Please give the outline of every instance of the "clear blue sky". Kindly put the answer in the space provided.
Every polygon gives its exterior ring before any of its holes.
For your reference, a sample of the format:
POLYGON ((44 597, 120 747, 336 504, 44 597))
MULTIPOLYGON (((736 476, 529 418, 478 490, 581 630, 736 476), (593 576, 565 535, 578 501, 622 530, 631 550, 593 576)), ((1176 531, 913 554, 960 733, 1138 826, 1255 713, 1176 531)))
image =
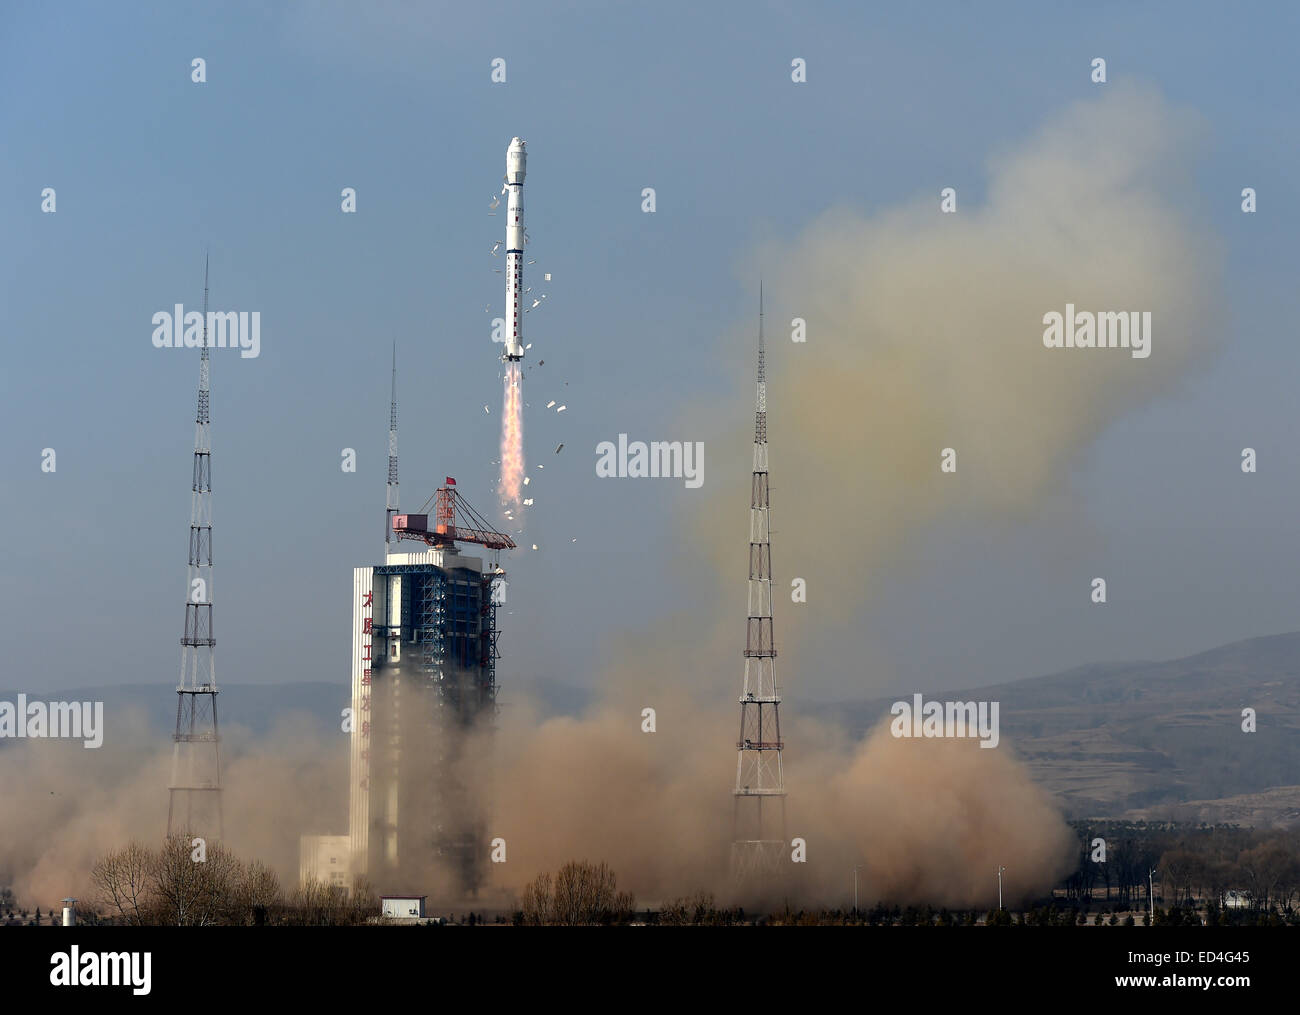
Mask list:
MULTIPOLYGON (((414 509, 449 474, 482 512, 493 506, 500 389, 488 322, 500 310, 502 279, 489 252, 503 221, 486 215, 512 134, 529 140, 527 204, 533 272, 552 271, 547 306, 530 317, 527 433, 535 499, 526 540, 543 549, 514 555, 500 678, 593 682, 610 633, 651 621, 691 597, 690 580, 664 554, 696 495, 676 483, 596 483, 593 447, 621 432, 669 440, 684 408, 708 403, 753 367, 748 344, 719 356, 717 336, 749 334, 754 289, 747 256, 756 241, 792 236, 827 207, 845 203, 870 211, 954 184, 977 203, 989 154, 1029 134, 1055 110, 1088 94, 1088 61, 1104 55, 1113 79, 1139 79, 1207 119, 1212 142, 1197 176, 1227 253, 1228 335, 1216 362, 1138 413, 1115 421, 1074 476, 1104 537, 1096 542, 1099 569, 1161 592, 1108 612, 1103 626, 1079 627, 1057 607, 1044 560, 1063 538, 1045 524, 991 535, 946 525, 860 627, 901 681, 965 687, 1101 659, 1177 656, 1241 637, 1299 627, 1300 451, 1295 416, 1298 203, 1297 16, 1288 4, 1034 4, 40 4, 0 5, 0 424, 0 687, 42 688, 175 680, 179 665, 197 354, 151 347, 153 312, 201 302, 204 249, 212 251, 212 307, 262 312, 262 356, 213 351, 217 676, 225 683, 347 678, 350 568, 376 560, 382 539, 390 342, 398 342, 403 506, 414 509), (1208 447, 1232 460, 1247 443, 1260 449, 1261 471, 1247 487, 1208 483, 1197 465, 1208 447), (1258 188, 1260 213, 1239 213, 1240 187, 1258 188), (791 86, 791 58, 808 60, 808 85, 791 86), (358 214, 340 213, 341 188, 357 189, 358 214), (640 213, 643 186, 657 188, 657 214, 640 213), (340 472, 343 447, 358 449, 358 473, 340 472), (507 60, 507 84, 490 83, 492 58, 507 60), (57 449, 57 473, 40 472, 43 447, 57 449), (44 187, 57 189, 57 213, 39 211, 44 187), (190 82, 192 58, 206 59, 207 83, 190 82)), ((807 694, 836 697, 887 691, 833 667, 808 677, 807 694)), ((744 504, 737 504, 737 661, 742 636, 744 504)))

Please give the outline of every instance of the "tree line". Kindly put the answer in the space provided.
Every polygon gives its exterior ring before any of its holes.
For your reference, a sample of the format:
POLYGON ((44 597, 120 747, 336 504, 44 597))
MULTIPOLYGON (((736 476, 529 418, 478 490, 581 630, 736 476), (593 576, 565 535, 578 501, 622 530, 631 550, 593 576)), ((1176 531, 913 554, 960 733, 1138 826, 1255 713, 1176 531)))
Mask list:
POLYGON ((107 922, 143 926, 354 925, 374 920, 379 911, 379 899, 364 880, 349 892, 345 887, 313 881, 285 893, 274 871, 259 860, 245 862, 219 843, 207 844, 200 860, 188 837, 170 836, 156 849, 136 841, 104 855, 92 866, 91 879, 97 894, 83 915, 90 922, 107 922))
POLYGON ((1082 902, 1113 901, 1122 907, 1133 906, 1146 899, 1153 881, 1157 900, 1180 910, 1194 910, 1199 906, 1213 907, 1216 916, 1227 908, 1285 915, 1294 912, 1300 903, 1300 830, 1260 830, 1230 825, 1199 825, 1135 822, 1073 822, 1079 838, 1075 870, 1066 878, 1062 888, 1065 899, 1082 902), (1105 842, 1103 859, 1096 844, 1099 838, 1105 842))

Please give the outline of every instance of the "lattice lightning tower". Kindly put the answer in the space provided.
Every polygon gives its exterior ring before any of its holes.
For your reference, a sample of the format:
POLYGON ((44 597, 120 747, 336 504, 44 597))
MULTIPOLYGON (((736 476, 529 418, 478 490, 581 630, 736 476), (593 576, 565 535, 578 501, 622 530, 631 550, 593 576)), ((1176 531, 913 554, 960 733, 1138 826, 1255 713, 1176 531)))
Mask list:
POLYGON ((181 675, 179 683, 172 778, 169 793, 168 835, 196 835, 219 840, 223 834, 220 752, 214 660, 213 585, 210 414, 210 363, 208 341, 208 265, 205 257, 203 324, 193 466, 192 503, 181 675))
POLYGON ((736 775, 732 869, 737 879, 770 878, 782 871, 786 853, 785 802, 779 710, 780 700, 775 673, 776 653, 773 630, 765 368, 762 286, 760 282, 759 336, 755 433, 750 516, 748 610, 744 679, 740 700, 741 712, 736 775))
POLYGON ((397 538, 393 531, 393 518, 399 509, 398 456, 397 445, 398 439, 395 354, 395 341, 393 351, 388 467, 385 534, 385 556, 390 551, 397 538))

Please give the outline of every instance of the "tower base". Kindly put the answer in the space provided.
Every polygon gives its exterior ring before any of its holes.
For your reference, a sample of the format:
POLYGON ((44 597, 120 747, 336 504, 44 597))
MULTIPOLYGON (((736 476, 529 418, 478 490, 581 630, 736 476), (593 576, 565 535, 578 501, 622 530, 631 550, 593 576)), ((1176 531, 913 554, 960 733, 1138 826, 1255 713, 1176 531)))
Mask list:
POLYGON ((738 882, 747 882, 757 878, 768 880, 774 879, 784 872, 785 867, 787 844, 781 840, 741 840, 733 842, 731 853, 731 868, 734 880, 738 882))

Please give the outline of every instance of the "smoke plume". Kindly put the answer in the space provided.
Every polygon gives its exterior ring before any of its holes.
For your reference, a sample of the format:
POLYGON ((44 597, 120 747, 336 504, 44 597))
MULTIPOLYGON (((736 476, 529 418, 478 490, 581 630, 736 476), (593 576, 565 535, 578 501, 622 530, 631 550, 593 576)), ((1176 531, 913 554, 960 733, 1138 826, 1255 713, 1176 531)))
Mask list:
MULTIPOLYGON (((848 207, 829 210, 790 243, 768 243, 754 255, 750 275, 766 274, 791 317, 769 323, 769 418, 781 559, 799 561, 800 575, 817 591, 818 610, 849 628, 871 601, 871 577, 907 558, 934 522, 952 513, 1002 526, 1037 517, 1046 503, 1068 515, 1069 468, 1110 423, 1179 382, 1215 336, 1220 298, 1217 244, 1197 222, 1191 176, 1201 130, 1198 118, 1168 105, 1153 93, 1116 84, 1100 100, 1078 103, 1022 144, 992 159, 984 201, 958 187, 956 213, 941 213, 939 187, 908 204, 866 216, 848 207), (1069 303, 1084 311, 1151 311, 1154 334, 1149 359, 1122 349, 1045 349, 1043 317, 1069 303), (806 320, 806 344, 792 344, 787 319, 806 320), (947 447, 956 453, 957 473, 941 473, 940 456, 947 447)), ((715 561, 718 575, 734 575, 736 505, 746 505, 749 475, 739 468, 725 473, 718 503, 698 516, 699 549, 715 561)), ((726 410, 729 428, 713 413, 707 422, 742 466, 753 385, 746 383, 726 410)), ((785 644, 800 656, 826 637, 826 626, 813 623, 801 645, 785 644)), ((752 359, 753 339, 728 336, 726 356, 752 359)), ((740 334, 753 335, 752 317, 740 334)))
MULTIPOLYGON (((167 733, 149 725, 141 713, 107 711, 105 743, 97 750, 85 750, 79 740, 21 740, 0 747, 0 794, 6 819, 0 822, 0 885, 11 885, 20 904, 45 908, 70 895, 94 903, 89 873, 95 860, 135 838, 155 847, 166 834, 172 758, 167 733)), ((232 724, 222 727, 225 843, 244 859, 260 859, 272 867, 288 889, 297 882, 300 834, 321 834, 346 830, 347 738, 325 738, 311 718, 288 716, 262 738, 232 724)))

